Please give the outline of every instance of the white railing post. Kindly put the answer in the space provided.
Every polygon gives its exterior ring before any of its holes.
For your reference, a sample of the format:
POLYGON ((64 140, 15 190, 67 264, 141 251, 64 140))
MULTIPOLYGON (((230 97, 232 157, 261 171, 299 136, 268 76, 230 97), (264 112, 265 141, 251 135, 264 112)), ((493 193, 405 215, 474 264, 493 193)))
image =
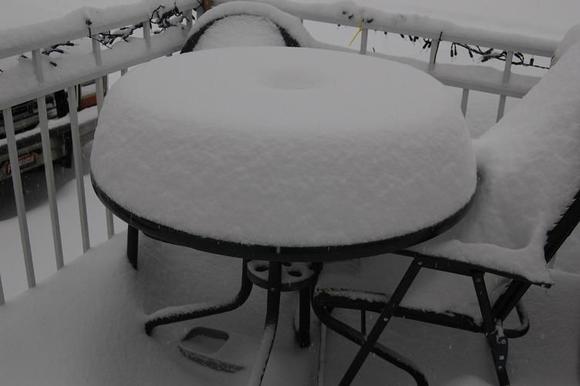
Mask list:
MULTIPOLYGON (((104 100, 105 88, 105 83, 103 77, 99 77, 96 81, 96 85, 97 87, 96 91, 97 101, 97 109, 99 115, 102 108, 104 100)), ((112 238, 115 233, 114 228, 114 224, 112 212, 107 208, 105 208, 105 212, 107 235, 108 239, 112 238)))
POLYGON ((18 218, 20 233, 28 286, 30 288, 35 287, 36 281, 33 263, 29 232, 26 213, 22 184, 17 146, 15 134, 13 117, 11 108, 3 110, 3 116, 7 142, 13 186, 18 218))
POLYGON ((469 94, 469 89, 465 88, 464 88, 462 92, 461 106, 461 110, 464 116, 466 116, 467 107, 469 94))
POLYGON ((82 156, 82 148, 80 140, 79 124, 78 119, 78 111, 77 113, 78 103, 75 87, 71 86, 67 90, 71 133, 75 174, 79 212, 81 227, 82 246, 85 253, 90 247, 90 241, 89 236, 86 203, 86 199, 84 183, 82 156))
POLYGON ((366 55, 368 51, 368 29, 364 28, 364 24, 365 23, 361 24, 361 41, 359 54, 366 55))
MULTIPOLYGON (((510 83, 509 82, 511 74, 511 68, 513 59, 514 51, 508 51, 506 57, 503 75, 502 82, 504 84, 510 83)), ((500 95, 497 116, 496 121, 499 121, 503 116, 505 111, 506 99, 506 95, 500 95)))
POLYGON ((34 68, 35 75, 37 79, 38 82, 40 83, 44 82, 44 76, 42 68, 41 58, 41 54, 39 49, 37 49, 32 51, 33 64, 34 68))
POLYGON ((150 21, 148 18, 147 20, 143 22, 143 33, 146 44, 147 49, 150 49, 151 47, 151 26, 150 21))
POLYGON ((428 71, 430 72, 434 70, 436 64, 436 60, 439 47, 442 35, 442 33, 441 33, 438 38, 433 38, 431 42, 430 53, 430 57, 428 67, 428 71))
POLYGON ((5 303, 5 297, 3 284, 2 280, 2 276, 0 274, 0 305, 4 305, 5 303))
POLYGON ((99 40, 97 39, 97 35, 92 35, 94 36, 91 36, 92 47, 92 51, 94 56, 95 62, 97 66, 101 66, 102 64, 102 60, 100 44, 99 40))
POLYGON ((61 269, 64 265, 62 242, 56 197, 56 193, 51 145, 50 141, 46 102, 46 97, 43 96, 37 99, 42 147, 43 156, 43 160, 45 168, 45 177, 47 185, 47 190, 52 229, 55 255, 57 269, 61 269))
POLYGON ((184 11, 183 11, 185 15, 186 20, 186 24, 187 30, 188 32, 190 30, 193 24, 193 9, 188 10, 184 11))

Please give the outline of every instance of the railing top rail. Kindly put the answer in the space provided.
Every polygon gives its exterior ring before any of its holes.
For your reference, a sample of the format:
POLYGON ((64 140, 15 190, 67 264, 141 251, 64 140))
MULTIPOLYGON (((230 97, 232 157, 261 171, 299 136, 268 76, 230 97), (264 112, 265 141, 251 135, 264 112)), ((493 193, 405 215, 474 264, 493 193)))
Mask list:
MULTIPOLYGON (((274 5, 280 9, 303 19, 355 27, 363 26, 370 29, 388 32, 407 34, 428 38, 461 43, 470 44, 549 57, 553 55, 560 41, 539 36, 531 36, 518 33, 508 33, 504 31, 495 31, 457 24, 446 20, 425 16, 384 11, 358 5, 351 1, 339 1, 335 3, 300 3, 289 0, 254 0, 274 5)), ((215 0, 216 4, 239 0, 215 0)))
POLYGON ((156 8, 162 5, 169 8, 177 7, 183 11, 190 10, 198 6, 198 0, 161 0, 151 1, 145 0, 138 3, 127 5, 112 6, 107 8, 84 7, 69 13, 63 17, 27 26, 3 30, 0 30, 0 59, 39 49, 43 49, 64 42, 90 36, 102 32, 130 25, 137 24, 149 19, 156 8))
MULTIPOLYGON (((355 27, 362 27, 387 32, 407 34, 446 41, 470 44, 549 57, 552 57, 559 42, 551 39, 514 33, 499 32, 460 25, 444 20, 418 15, 395 13, 359 6, 352 2, 322 3, 299 3, 287 0, 257 0, 272 5, 303 19, 355 27)), ((190 10, 199 6, 199 0, 144 0, 136 4, 114 6, 102 9, 87 7, 74 11, 60 18, 33 25, 0 31, 0 59, 30 51, 47 47, 70 40, 74 40, 108 30, 142 22, 150 17, 155 8, 161 5, 170 8, 177 6, 180 10, 190 10)), ((238 0, 215 0, 216 4, 238 0)))

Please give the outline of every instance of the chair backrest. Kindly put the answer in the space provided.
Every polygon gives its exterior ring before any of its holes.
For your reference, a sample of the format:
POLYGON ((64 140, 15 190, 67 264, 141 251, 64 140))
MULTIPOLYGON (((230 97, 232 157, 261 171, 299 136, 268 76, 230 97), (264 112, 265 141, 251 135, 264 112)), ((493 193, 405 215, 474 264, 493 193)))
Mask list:
POLYGON ((518 105, 498 123, 474 142, 482 177, 478 199, 453 237, 466 242, 488 243, 514 249, 524 248, 534 242, 544 246, 545 257, 548 262, 580 220, 579 196, 580 184, 580 43, 570 48, 518 105))
POLYGON ((238 46, 276 46, 299 47, 313 47, 317 44, 304 27, 299 19, 292 15, 285 13, 274 7, 267 4, 242 1, 236 1, 219 5, 203 14, 194 25, 184 46, 180 53, 191 52, 197 50, 238 46))

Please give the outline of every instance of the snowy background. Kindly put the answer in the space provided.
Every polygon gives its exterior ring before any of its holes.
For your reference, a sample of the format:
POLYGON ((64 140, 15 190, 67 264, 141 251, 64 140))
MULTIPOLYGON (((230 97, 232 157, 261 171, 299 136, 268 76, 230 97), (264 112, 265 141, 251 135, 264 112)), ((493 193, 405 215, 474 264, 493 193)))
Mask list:
MULTIPOLYGON (((428 0, 393 1, 381 0, 358 0, 354 3, 385 10, 415 13, 447 19, 458 24, 477 25, 490 30, 500 29, 546 36, 559 39, 570 26, 575 23, 580 11, 580 2, 573 0, 560 0, 552 2, 521 0, 505 2, 499 0, 481 1, 442 0, 436 2, 436 7, 428 0)), ((56 271, 51 251, 46 251, 52 244, 44 175, 41 169, 24 175, 26 197, 35 266, 39 281, 56 271)), ((23 263, 17 223, 10 180, 0 183, 0 234, 4 241, 0 269, 8 298, 26 289, 23 263)), ((2 0, 2 11, 0 15, 0 30, 31 24, 63 16, 73 10, 83 6, 100 7, 123 4, 134 4, 134 0, 102 0, 98 2, 87 0, 2 0)), ((77 204, 72 171, 57 166, 56 171, 60 215, 65 253, 65 260, 69 261, 82 254, 77 204)), ((470 92, 467 116, 473 138, 477 137, 495 123, 498 96, 476 92, 470 92)), ((412 44, 395 34, 385 37, 383 33, 369 32, 369 49, 392 54, 408 56, 425 60, 429 55, 428 50, 422 50, 420 43, 412 44)), ((316 39, 338 45, 347 46, 355 34, 357 29, 313 22, 305 22, 306 26, 316 39)), ((88 207, 91 245, 95 246, 106 240, 104 209, 96 198, 87 178, 88 207)), ((474 63, 465 52, 451 59, 446 51, 439 55, 439 62, 474 63)), ((515 67, 514 72, 538 75, 544 74, 541 70, 515 67)), ((490 65, 500 70, 503 66, 503 62, 489 61, 490 65)), ((313 1, 299 0, 298 3, 329 3, 329 0, 313 1)), ((462 90, 452 89, 459 105, 462 90)), ((518 101, 508 97, 507 110, 518 101)), ((85 155, 88 167, 89 146, 85 155)), ((119 221, 117 231, 124 226, 119 221)), ((112 84, 118 75, 112 77, 112 84)))
MULTIPOLYGON (((62 379, 58 372, 67 366, 74 386, 91 377, 98 385, 157 384, 190 384, 191 372, 203 385, 210 376, 203 369, 186 367, 157 344, 159 340, 144 339, 140 326, 141 308, 135 301, 138 283, 122 257, 124 240, 119 235, 111 244, 88 253, 86 258, 69 265, 61 275, 39 285, 41 289, 5 306, 2 321, 17 334, 1 334, 6 359, 2 358, 3 370, 20 380, 22 373, 37 381, 26 384, 56 384, 50 379, 62 379), (91 350, 98 359, 93 363, 85 362, 85 341, 97 342, 91 350), (104 340, 100 329, 102 325, 123 332, 104 340), (41 305, 48 306, 40 319, 34 319, 41 305), (66 301, 54 301, 64 294, 74 294, 66 301), (86 315, 80 315, 76 310, 88 308, 86 315), (111 275, 106 287, 101 280, 111 275), (27 363, 27 371, 23 371, 22 363, 27 363), (96 307, 85 307, 96 302, 96 307)), ((577 232, 566 245, 558 262, 560 269, 575 273, 556 272, 557 285, 550 291, 534 288, 530 294, 533 332, 513 346, 510 366, 519 376, 519 385, 538 385, 547 379, 564 386, 577 384, 578 364, 577 294, 579 265, 577 255, 580 237, 577 232)), ((392 2, 381 0, 357 0, 361 4, 403 11, 416 11, 423 14, 489 29, 513 30, 522 33, 529 31, 558 39, 579 18, 580 5, 579 1, 487 1, 471 2, 456 0, 437 1, 415 0, 392 2)), ((430 349, 416 350, 417 362, 425 365, 428 375, 436 384, 481 385, 486 383, 470 375, 451 380, 459 373, 480 375, 490 382, 494 382, 486 346, 481 338, 456 334, 446 335, 432 326, 412 326, 395 325, 388 339, 405 346, 422 345, 430 349), (448 344, 441 346, 441 337, 448 344)), ((188 302, 191 292, 200 296, 230 291, 237 269, 224 269, 228 261, 207 258, 207 272, 199 272, 198 265, 183 269, 190 257, 177 247, 153 243, 146 239, 143 244, 151 243, 141 272, 157 274, 156 278, 145 277, 143 281, 196 284, 199 288, 171 288, 176 292, 163 294, 173 302, 188 302), (167 255, 177 260, 175 272, 164 271, 167 255), (225 283, 216 286, 213 277, 218 269, 225 283)), ((26 199, 33 251, 39 282, 55 271, 43 170, 25 174, 26 199)), ((9 299, 26 288, 11 183, 0 183, 0 268, 9 299)), ((1 0, 0 29, 13 28, 61 16, 80 6, 104 6, 133 3, 126 0, 107 0, 98 2, 86 0, 1 0)), ((65 254, 67 262, 82 254, 73 170, 57 167, 55 171, 65 254)), ((486 94, 471 93, 467 117, 472 127, 472 136, 477 137, 494 123, 498 97, 486 94)), ((106 239, 104 209, 93 193, 87 177, 86 181, 91 243, 95 247, 106 239)), ((369 48, 422 58, 428 53, 396 36, 386 40, 382 34, 371 33, 369 48)), ((335 370, 329 370, 327 384, 333 384, 352 355, 352 348, 341 339, 329 340, 328 361, 335 370)), ((347 46, 355 29, 307 23, 316 38, 347 46)), ((225 327, 234 325, 251 330, 256 324, 252 316, 262 311, 263 293, 257 290, 250 308, 237 320, 225 320, 225 327)), ((296 379, 281 372, 278 363, 289 364, 289 357, 274 358, 272 375, 278 374, 296 384, 296 379)), ((364 374, 372 378, 384 368, 384 364, 371 359, 364 374)), ((165 303, 149 293, 147 311, 165 303)), ((211 384, 232 384, 232 378, 223 378, 211 384)), ((470 63, 467 54, 454 61, 470 63)), ((288 322, 284 331, 290 336, 291 328, 288 322)), ((518 102, 509 100, 508 110, 518 102)), ((283 320, 290 321, 292 316, 284 315, 283 320)), ((460 91, 455 90, 459 106, 460 91)), ((312 364, 314 358, 302 358, 312 364)), ((282 384, 275 378, 270 384, 282 384)), ((90 148, 84 153, 87 162, 90 148)), ((293 309, 285 304, 285 311, 293 309)))
MULTIPOLYGON (((507 1, 503 0, 354 0, 354 3, 379 9, 387 9, 391 11, 410 12, 449 20, 466 25, 477 26, 489 29, 498 29, 561 38, 567 29, 578 22, 578 15, 580 15, 580 2, 576 0, 511 0, 507 1)), ((2 0, 2 9, 0 13, 0 30, 17 27, 51 19, 62 16, 72 10, 83 6, 100 7, 123 4, 134 4, 135 0, 2 0)), ((294 0, 299 3, 328 3, 337 2, 336 0, 294 0)))

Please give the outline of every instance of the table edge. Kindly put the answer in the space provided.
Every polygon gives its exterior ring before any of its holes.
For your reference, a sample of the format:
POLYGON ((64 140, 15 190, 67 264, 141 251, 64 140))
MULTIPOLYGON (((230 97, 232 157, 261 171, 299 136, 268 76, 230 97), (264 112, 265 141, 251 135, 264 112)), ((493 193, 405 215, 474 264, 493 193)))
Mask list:
POLYGON ((196 235, 161 224, 137 215, 120 205, 110 197, 101 189, 91 173, 91 182, 97 196, 106 207, 118 217, 133 227, 138 229, 146 235, 154 239, 172 244, 184 246, 206 252, 233 257, 248 259, 258 259, 274 261, 294 261, 323 262, 343 260, 373 256, 398 251, 428 240, 446 231, 462 219, 469 209, 477 192, 477 187, 465 205, 457 211, 446 218, 432 225, 407 234, 379 240, 353 244, 320 246, 280 246, 253 244, 221 240, 209 237, 196 235))

